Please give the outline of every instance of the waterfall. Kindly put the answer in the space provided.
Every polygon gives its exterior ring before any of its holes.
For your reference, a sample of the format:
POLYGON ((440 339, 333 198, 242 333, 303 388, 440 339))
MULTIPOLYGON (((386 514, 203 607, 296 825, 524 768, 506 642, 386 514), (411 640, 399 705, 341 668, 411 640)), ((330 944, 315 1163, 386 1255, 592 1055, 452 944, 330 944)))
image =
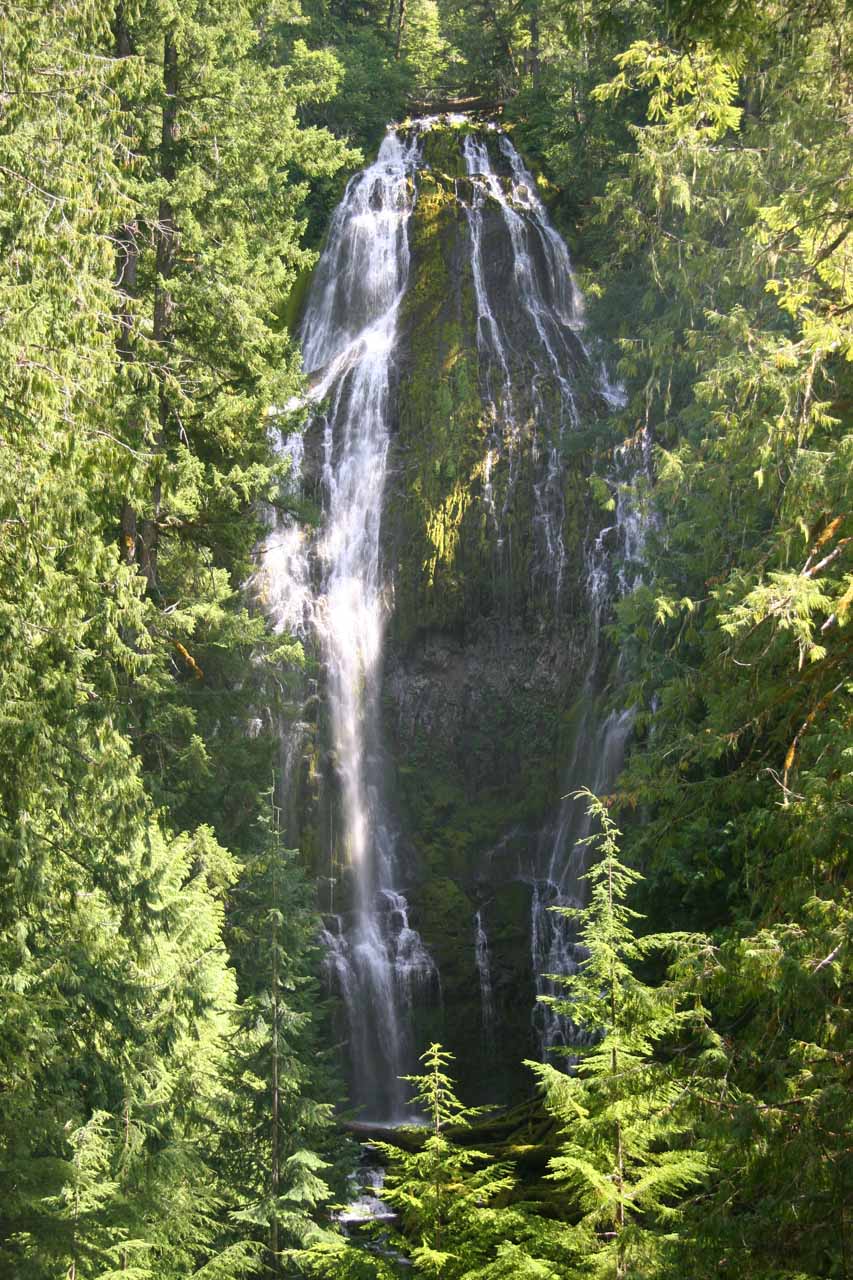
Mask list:
MULTIPOLYGON (((347 1234, 355 1234, 360 1227, 377 1223, 393 1223, 398 1215, 381 1197, 385 1179, 385 1168, 380 1164, 363 1163, 361 1168, 348 1178, 349 1197, 346 1204, 331 1215, 347 1234)), ((375 1151, 369 1144, 362 1144, 367 1161, 375 1151)))
POLYGON ((409 1008, 414 988, 432 978, 433 965, 416 931, 409 926, 407 899, 397 889, 396 838, 383 805, 378 706, 382 639, 387 607, 380 562, 380 530, 389 443, 389 402, 398 312, 409 274, 407 225, 412 206, 412 176, 417 160, 417 134, 405 142, 390 130, 374 164, 351 180, 335 216, 311 293, 302 334, 304 366, 308 372, 325 370, 314 398, 330 397, 323 440, 324 528, 316 551, 323 578, 314 615, 325 662, 328 704, 340 792, 344 858, 352 873, 353 913, 348 927, 339 927, 333 960, 349 1018, 354 1102, 374 1105, 389 1119, 401 1117, 406 1089, 399 1077, 411 1068, 409 1008))
MULTIPOLYGON (((267 610, 272 619, 276 632, 305 636, 313 603, 308 552, 304 531, 295 519, 286 515, 272 522, 262 547, 261 572, 252 583, 254 590, 261 593, 267 610)), ((284 497, 295 498, 300 491, 304 456, 304 436, 300 430, 277 440, 277 452, 288 462, 284 483, 284 497)))
MULTIPOLYGON (((417 1067, 413 1030, 420 1008, 441 998, 439 976, 406 895, 418 880, 386 792, 381 710, 383 647, 395 587, 383 558, 383 520, 394 435, 397 381, 405 375, 399 328, 410 275, 410 222, 416 206, 425 134, 433 122, 423 119, 405 131, 389 128, 375 162, 351 179, 334 216, 311 286, 301 332, 309 441, 289 435, 280 446, 290 459, 290 490, 320 493, 323 519, 312 535, 286 514, 271 524, 256 587, 278 630, 297 636, 320 660, 319 692, 328 715, 321 728, 327 736, 328 883, 323 932, 327 972, 346 1016, 351 1101, 376 1122, 405 1119, 407 1088, 399 1078, 417 1067)), ((593 359, 583 333, 583 307, 565 244, 551 225, 532 178, 509 139, 499 132, 466 128, 459 135, 466 176, 455 180, 461 227, 467 231, 476 322, 477 377, 485 414, 479 496, 492 532, 498 571, 511 562, 506 546, 509 511, 517 485, 529 486, 531 574, 549 585, 552 611, 560 604, 570 559, 565 542, 565 440, 588 408, 602 417, 620 396, 593 359), (513 306, 506 306, 506 281, 511 280, 513 306)), ((548 904, 578 899, 577 839, 570 810, 562 811, 547 847, 538 850, 531 934, 536 972, 564 972, 573 961, 569 936, 551 925, 548 904)), ((617 716, 599 728, 589 722, 584 752, 600 766, 584 777, 608 780, 629 728, 617 716)), ((495 1042, 496 1020, 489 941, 481 911, 474 918, 474 949, 486 1045, 495 1042)), ((305 713, 282 729, 283 794, 295 796, 310 727, 305 713)), ((594 572, 606 578, 608 547, 602 538, 594 572)), ((597 649, 599 609, 592 571, 589 578, 597 649)), ((545 1029, 542 1040, 555 1042, 560 1029, 545 1029)))
POLYGON ((498 134, 498 144, 511 172, 508 177, 496 174, 485 137, 470 133, 463 139, 463 154, 472 188, 471 203, 464 206, 471 240, 471 260, 478 317, 477 335, 484 401, 491 407, 493 422, 484 470, 487 480, 486 502, 501 544, 504 515, 512 495, 518 439, 523 425, 517 414, 511 369, 521 354, 489 295, 483 238, 483 210, 490 199, 499 205, 509 240, 514 288, 526 323, 521 332, 521 345, 536 354, 528 388, 532 392, 535 420, 534 451, 545 448, 547 462, 534 488, 535 516, 543 565, 559 598, 568 559, 561 531, 565 514, 562 493, 562 465, 560 448, 565 430, 578 424, 578 410, 571 375, 587 352, 578 334, 583 322, 582 300, 574 279, 567 248, 552 226, 536 192, 536 184, 508 137, 498 134), (496 457, 506 451, 509 475, 503 512, 496 512, 488 481, 496 457), (542 392, 545 373, 558 388, 557 431, 553 430, 554 407, 542 392), (535 367, 544 352, 545 367, 535 367))
MULTIPOLYGON (((514 290, 527 320, 525 338, 545 359, 545 367, 558 390, 558 431, 553 432, 554 407, 542 394, 542 370, 535 369, 532 380, 535 426, 551 427, 540 446, 545 450, 544 465, 534 487, 534 515, 544 562, 558 597, 566 570, 567 554, 562 535, 564 516, 561 446, 565 432, 580 424, 574 378, 581 360, 594 367, 592 354, 583 334, 583 299, 576 285, 567 248, 552 225, 537 193, 536 184, 507 135, 497 135, 498 148, 509 169, 509 178, 496 174, 485 137, 467 135, 462 148, 473 189, 472 200, 466 211, 472 247, 472 268, 478 312, 478 346, 487 374, 483 382, 483 396, 492 407, 495 421, 504 423, 503 440, 495 430, 490 436, 487 475, 502 446, 510 453, 510 491, 513 446, 519 430, 514 399, 512 341, 489 299, 483 244, 483 209, 488 199, 498 203, 511 244, 514 290)), ((591 609, 588 666, 582 698, 586 708, 566 774, 568 791, 587 784, 596 794, 608 789, 620 770, 633 717, 629 711, 612 711, 601 724, 596 719, 595 694, 601 620, 611 592, 611 549, 605 535, 612 532, 623 562, 618 581, 619 595, 631 589, 628 566, 640 559, 641 521, 624 485, 616 484, 616 518, 614 526, 598 535, 587 558, 587 594, 591 609)), ((574 972, 578 960, 572 923, 550 909, 555 906, 578 907, 583 903, 582 878, 590 823, 583 806, 568 797, 541 839, 531 879, 531 956, 537 996, 552 996, 561 989, 549 976, 574 972)), ((533 1014, 542 1052, 569 1044, 576 1030, 548 1004, 537 999, 533 1014)), ((602 364, 596 371, 596 392, 610 409, 621 407, 624 398, 602 364)), ((502 524, 489 493, 490 513, 499 532, 502 524)))
MULTIPOLYGON (((406 1089, 399 1076, 412 1069, 411 1008, 416 992, 435 983, 435 967, 416 930, 410 926, 408 901, 400 890, 396 832, 384 802, 379 714, 382 643, 388 605, 380 553, 380 531, 390 435, 390 410, 398 313, 409 275, 408 222, 414 201, 413 176, 418 157, 418 133, 404 140, 390 129, 375 163, 351 179, 333 218, 326 247, 315 272, 302 329, 303 365, 310 381, 309 401, 325 406, 321 413, 323 522, 310 548, 296 524, 284 518, 270 531, 264 548, 265 600, 278 627, 313 636, 322 656, 339 811, 338 859, 346 867, 345 911, 327 916, 324 932, 328 970, 347 1013, 352 1100, 390 1121, 403 1117, 406 1089)), ((301 461, 301 446, 294 446, 297 463, 301 461)))
MULTIPOLYGON (((548 1061, 551 1049, 568 1047, 577 1042, 577 1031, 569 1019, 558 1013, 551 1004, 539 1000, 565 994, 557 978, 575 973, 580 958, 575 941, 575 926, 572 920, 551 909, 555 907, 580 908, 585 902, 582 880, 587 865, 588 851, 585 841, 593 829, 583 802, 568 795, 561 805, 555 824, 546 828, 541 841, 544 865, 533 882, 531 904, 531 953, 537 1000, 533 1016, 543 1057, 548 1061)), ((585 739, 583 752, 577 752, 567 771, 571 790, 585 784, 596 794, 603 794, 613 782, 621 768, 625 747, 633 722, 633 713, 629 710, 613 711, 596 727, 593 705, 579 735, 585 739)))

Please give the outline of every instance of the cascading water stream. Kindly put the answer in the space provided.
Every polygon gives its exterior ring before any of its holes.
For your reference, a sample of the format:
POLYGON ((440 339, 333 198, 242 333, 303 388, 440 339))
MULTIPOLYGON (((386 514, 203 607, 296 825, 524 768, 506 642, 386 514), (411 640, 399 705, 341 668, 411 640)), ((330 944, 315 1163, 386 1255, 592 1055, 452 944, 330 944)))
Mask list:
POLYGON ((475 963, 478 975, 480 990, 480 1000, 484 1040, 487 1050, 493 1050, 495 1045, 495 1010, 488 937, 483 919, 483 914, 481 909, 475 914, 474 925, 474 937, 475 963))
MULTIPOLYGON (((639 583, 646 526, 637 491, 637 480, 647 478, 649 466, 648 438, 644 432, 639 442, 616 450, 616 470, 610 481, 615 491, 615 521, 597 533, 587 557, 587 591, 591 606, 591 655, 581 699, 585 710, 565 776, 567 792, 554 823, 543 832, 538 860, 539 870, 532 887, 531 948, 537 998, 534 1017, 542 1055, 547 1060, 553 1048, 571 1049, 584 1033, 548 1002, 565 993, 553 978, 575 973, 579 960, 574 921, 551 909, 555 907, 581 908, 585 900, 582 881, 588 858, 586 842, 593 828, 584 801, 571 793, 584 785, 598 796, 609 790, 621 769, 634 717, 632 708, 611 711, 601 722, 596 713, 596 682, 599 664, 598 640, 603 613, 615 598, 627 596, 639 583), (619 563, 615 581, 610 568, 614 559, 619 563)), ((608 387, 615 404, 621 401, 620 389, 608 387)))
POLYGON ((389 443, 391 391, 399 310, 409 273, 408 223, 414 201, 413 177, 418 151, 417 133, 403 141, 393 129, 387 134, 375 163, 351 180, 331 224, 327 245, 315 273, 302 330, 303 364, 310 381, 309 400, 325 404, 322 439, 324 515, 321 531, 309 549, 295 523, 282 520, 267 538, 264 560, 267 602, 279 627, 315 635, 321 651, 339 799, 339 858, 347 867, 349 911, 328 917, 325 932, 328 964, 348 1016, 353 1100, 390 1121, 403 1117, 404 1087, 399 1078, 410 1066, 410 1007, 414 990, 435 980, 434 966, 416 931, 410 927, 407 901, 397 887, 396 837, 383 801, 379 700, 383 632, 388 608, 380 555, 380 532, 389 443))
POLYGON ((499 205, 511 248, 513 286, 526 319, 526 346, 546 357, 544 368, 534 366, 529 379, 534 409, 534 448, 547 450, 547 464, 535 487, 535 521, 540 534, 543 562, 559 597, 568 560, 561 530, 564 516, 560 446, 565 431, 578 424, 578 406, 570 375, 587 352, 577 334, 583 323, 582 299, 575 283, 567 248, 552 226, 536 193, 535 181, 507 136, 497 135, 498 145, 511 173, 503 177, 495 172, 486 139, 470 133, 463 140, 463 153, 473 190, 471 204, 465 206, 472 246, 472 270, 478 314, 478 346, 484 375, 482 388, 496 424, 490 435, 486 464, 486 498, 500 541, 507 507, 512 497, 518 437, 525 424, 518 418, 511 369, 523 352, 513 351, 513 341, 489 296, 483 238, 484 209, 490 200, 499 205), (489 482, 494 459, 505 449, 510 473, 502 513, 496 513, 489 482), (543 374, 558 390, 556 405, 543 394, 543 374))
MULTIPOLYGON (((578 425, 579 414, 573 379, 581 357, 592 368, 592 356, 583 336, 583 299, 575 283, 567 248, 550 222, 536 191, 535 181, 508 137, 500 133, 496 141, 509 169, 509 178, 496 174, 485 138, 469 135, 462 144, 467 171, 473 185, 472 203, 466 210, 472 246, 472 269, 478 313, 478 346, 488 374, 482 386, 497 422, 504 422, 503 441, 494 430, 490 438, 489 462, 504 444, 509 454, 508 502, 512 487, 513 449, 519 429, 514 402, 512 341, 489 299, 483 247, 483 210, 489 199, 499 205, 511 245, 514 288, 539 352, 546 356, 545 368, 559 392, 556 406, 541 395, 539 370, 532 377, 536 429, 543 423, 552 429, 545 434, 546 465, 534 486, 535 514, 545 561, 558 596, 568 559, 562 535, 563 516, 561 444, 566 431, 578 425), (560 429, 552 430, 555 416, 560 429)), ((531 954, 537 995, 553 996, 559 990, 547 975, 571 973, 577 962, 572 924, 550 909, 555 906, 580 907, 589 823, 584 807, 568 798, 561 806, 555 823, 543 834, 532 875, 531 954)), ((587 785, 597 794, 607 789, 619 772, 632 722, 631 712, 611 712, 601 724, 596 717, 595 693, 601 620, 610 592, 609 549, 599 534, 588 557, 587 584, 590 606, 589 647, 591 655, 580 700, 585 708, 565 777, 570 788, 587 785)), ((616 498, 615 548, 625 561, 637 558, 638 516, 620 487, 616 498)), ((534 1018, 543 1052, 569 1043, 575 1029, 546 1003, 536 1003, 534 1018)), ((602 366, 596 377, 596 392, 609 408, 621 407, 622 394, 602 366)), ((619 595, 629 589, 623 568, 618 585, 619 595)), ((492 515, 499 532, 502 525, 487 492, 492 515)))
POLYGON ((383 806, 378 707, 382 646, 386 609, 379 540, 389 444, 389 402, 398 313, 410 271, 407 224, 412 208, 412 176, 417 160, 417 135, 404 142, 393 131, 388 133, 375 164, 351 180, 331 227, 328 245, 320 263, 302 330, 305 370, 327 370, 315 395, 332 394, 325 425, 323 478, 327 506, 317 554, 323 578, 315 615, 327 672, 327 696, 340 789, 345 859, 352 872, 353 914, 348 929, 339 926, 330 951, 348 1012, 355 1102, 376 1104, 391 1120, 402 1114, 404 1086, 399 1078, 409 1066, 409 1005, 413 985, 430 979, 434 968, 416 932, 409 926, 407 902, 396 886, 395 840, 383 806))

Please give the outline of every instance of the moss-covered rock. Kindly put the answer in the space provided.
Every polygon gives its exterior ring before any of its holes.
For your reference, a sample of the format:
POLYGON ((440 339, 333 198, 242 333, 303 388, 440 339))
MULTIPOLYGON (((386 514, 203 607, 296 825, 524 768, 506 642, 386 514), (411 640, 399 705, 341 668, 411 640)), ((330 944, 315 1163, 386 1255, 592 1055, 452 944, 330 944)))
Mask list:
MULTIPOLYGON (((602 410, 594 385, 596 376, 582 342, 564 320, 560 361, 547 356, 536 311, 520 294, 517 245, 504 204, 467 173, 461 144, 470 125, 427 132, 409 229, 410 273, 399 314, 392 436, 381 545, 390 600, 382 699, 389 799, 405 835, 405 891, 416 927, 440 971, 441 998, 413 1011, 417 1043, 439 1038, 455 1052, 462 1089, 473 1100, 507 1100, 530 1087, 520 1062, 536 1052, 532 1018, 531 890, 547 820, 558 808, 584 707, 596 693, 587 686, 592 663, 586 553, 602 523, 588 484, 602 410), (477 913, 488 940, 492 997, 501 1043, 495 1047, 484 1019, 474 938, 477 913), (481 312, 471 250, 475 219, 491 312, 499 317, 501 367, 484 336, 491 319, 481 312)), ((339 780, 334 759, 317 744, 328 741, 321 717, 304 769, 303 791, 313 796, 322 781, 325 801, 305 815, 302 838, 317 876, 337 895, 331 904, 323 887, 323 910, 347 910, 347 875, 337 849, 339 780)), ((324 457, 318 424, 307 437, 303 477, 309 492, 320 493, 324 457)), ((529 235, 527 271, 540 282, 547 273, 547 251, 540 233, 529 235)), ((483 132, 496 171, 503 162, 495 133, 483 132)))
POLYGON ((396 428, 384 526, 385 551, 394 584, 384 683, 384 715, 397 804, 422 880, 408 889, 420 930, 441 971, 443 1006, 441 1036, 457 1055, 463 1084, 492 1072, 495 1098, 525 1087, 516 1064, 535 1051, 531 1020, 533 997, 529 878, 543 821, 558 807, 590 656, 585 551, 600 522, 588 482, 601 408, 591 390, 593 375, 580 342, 575 345, 574 382, 584 437, 566 444, 566 409, 552 368, 530 336, 531 321, 515 292, 513 245, 499 201, 487 199, 480 204, 483 252, 492 304, 501 308, 513 394, 511 424, 493 402, 493 371, 478 335, 479 314, 472 264, 470 209, 473 191, 462 156, 460 130, 449 128, 428 132, 410 232, 410 281, 401 309, 396 428), (486 1060, 474 950, 474 915, 481 908, 492 948, 495 1003, 501 1028, 499 1067, 486 1060), (541 550, 545 482, 551 517, 566 554, 559 591, 541 550), (557 476, 545 475, 557 449, 557 476))
POLYGON ((282 308, 282 322, 291 335, 296 335, 303 316, 308 293, 313 273, 313 267, 306 267, 298 274, 282 308))

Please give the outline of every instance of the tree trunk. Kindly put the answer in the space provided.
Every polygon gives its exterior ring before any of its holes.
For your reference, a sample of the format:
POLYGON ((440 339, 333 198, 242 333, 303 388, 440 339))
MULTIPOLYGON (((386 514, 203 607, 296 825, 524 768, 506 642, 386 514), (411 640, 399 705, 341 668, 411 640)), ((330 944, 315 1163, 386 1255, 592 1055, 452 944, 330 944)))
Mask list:
POLYGON ((404 30, 406 6, 406 0, 399 0, 395 52, 395 58, 399 61, 401 54, 402 39, 404 30))
POLYGON ((279 1112, 280 1108, 279 1085, 279 1055, 278 1048, 279 1026, 279 965, 277 926, 274 922, 272 928, 272 1095, 271 1103, 272 1121, 271 1186, 273 1205, 273 1214, 271 1223, 270 1238, 273 1271, 277 1276, 280 1270, 279 1263, 279 1247, 277 1209, 277 1202, 280 1186, 279 1112))
MULTIPOLYGON (((134 360, 133 339, 133 318, 129 302, 136 296, 138 275, 138 224, 135 220, 121 226, 116 233, 116 277, 115 284, 118 301, 119 330, 116 341, 117 352, 122 363, 130 363, 134 360)), ((137 517, 134 507, 126 500, 123 505, 121 515, 121 555, 126 564, 131 565, 137 561, 137 517)), ((114 31, 116 56, 121 59, 131 57, 134 52, 123 3, 119 3, 116 9, 114 31)), ((122 112, 127 109, 127 102, 121 101, 122 112)))
MULTIPOLYGON (((616 1263, 616 1280, 622 1280, 624 1273, 624 1234, 625 1218, 624 1195, 624 1157, 621 1124, 617 1119, 615 1129, 615 1181, 618 1195, 616 1221, 617 1242, 616 1263)), ((610 987, 611 1036, 615 1036, 617 1007, 616 1006, 616 984, 615 975, 611 970, 610 987)), ((608 902, 611 918, 614 908, 613 875, 612 859, 608 864, 608 902)), ((610 1048, 611 1071, 614 1081, 618 1071, 618 1063, 615 1045, 610 1048)))
POLYGON ((534 87, 538 87, 540 75, 540 42, 539 9, 538 0, 533 0, 530 13, 529 22, 530 47, 529 58, 529 68, 534 87))
MULTIPOLYGON (((174 299, 169 286, 176 259, 178 236, 173 207, 166 194, 160 201, 155 232, 156 278, 152 337, 162 350, 162 365, 166 366, 174 299)), ((178 61, 174 33, 170 31, 164 36, 163 71, 163 86, 164 96, 160 156, 160 176, 168 183, 173 183, 176 171, 175 148, 178 137, 177 113, 178 107, 178 61)), ((162 481, 158 474, 154 484, 152 496, 152 516, 143 520, 141 528, 141 545, 142 567, 151 588, 157 587, 157 549, 162 492, 162 481)), ((163 368, 159 372, 158 409, 158 430, 155 442, 156 452, 163 452, 170 413, 163 368)))
POLYGON ((486 0, 483 7, 485 17, 491 24, 498 36, 508 59, 516 86, 519 79, 519 67, 511 41, 500 20, 492 0, 486 0))

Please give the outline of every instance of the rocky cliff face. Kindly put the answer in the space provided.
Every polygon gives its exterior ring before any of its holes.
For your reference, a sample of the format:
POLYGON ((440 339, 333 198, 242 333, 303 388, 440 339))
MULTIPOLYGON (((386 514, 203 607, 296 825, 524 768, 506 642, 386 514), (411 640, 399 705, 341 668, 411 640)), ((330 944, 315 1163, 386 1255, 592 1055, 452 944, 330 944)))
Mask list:
POLYGON ((496 1096, 519 1086, 514 1065, 538 1051, 534 1033, 531 929, 533 884, 545 858, 549 819, 559 808, 578 725, 597 690, 588 685, 593 649, 601 644, 590 593, 590 562, 602 518, 588 484, 594 426, 609 412, 600 375, 582 341, 580 309, 571 279, 552 279, 554 267, 566 272, 568 261, 550 258, 536 222, 546 219, 534 192, 523 190, 496 133, 474 134, 478 170, 485 150, 492 175, 469 174, 463 131, 451 129, 427 133, 411 230, 411 278, 401 317, 398 407, 384 536, 395 589, 382 685, 387 736, 404 828, 421 878, 409 892, 418 926, 441 971, 444 1012, 442 1035, 458 1055, 461 1075, 494 1082, 496 1096), (475 942, 478 917, 488 939, 494 1015, 502 1042, 497 1064, 483 1015, 475 942), (566 325, 558 312, 568 292, 573 308, 566 325), (510 214, 517 210, 523 225, 515 237, 510 214), (517 263, 520 251, 530 255, 527 271, 517 263))
MULTIPOLYGON (((505 1099, 522 1089, 517 1063, 537 1052, 534 972, 553 952, 547 906, 572 897, 561 863, 571 861, 571 823, 560 810, 567 784, 592 781, 599 717, 595 708, 609 669, 599 630, 608 571, 599 536, 604 519, 589 485, 592 450, 615 398, 591 349, 566 250, 548 221, 534 182, 507 139, 494 130, 462 123, 419 126, 397 203, 406 206, 408 277, 396 316, 387 398, 387 457, 380 539, 381 574, 387 605, 379 698, 381 730, 368 749, 381 759, 383 823, 394 831, 396 888, 405 892, 407 916, 441 978, 426 998, 411 1000, 405 1014, 414 1026, 413 1043, 439 1037, 456 1053, 462 1081, 477 1079, 477 1095, 505 1099)), ((313 848, 318 873, 346 883, 346 819, 340 806, 342 762, 326 736, 322 680, 314 729, 304 734, 289 776, 302 793, 302 845, 313 848)), ((343 449, 327 413, 316 416, 306 438, 304 482, 322 506, 343 449)))

